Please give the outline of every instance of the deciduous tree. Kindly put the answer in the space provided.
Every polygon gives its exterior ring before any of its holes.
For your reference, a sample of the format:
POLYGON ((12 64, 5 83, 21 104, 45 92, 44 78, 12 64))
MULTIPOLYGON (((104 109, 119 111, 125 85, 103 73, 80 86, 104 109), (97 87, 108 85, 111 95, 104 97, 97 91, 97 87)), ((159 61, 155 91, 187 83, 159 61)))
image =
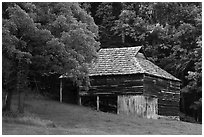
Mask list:
MULTIPOLYGON (((16 68, 14 71, 16 76, 15 79, 15 87, 19 94, 19 106, 18 108, 19 112, 23 112, 23 108, 24 92, 28 84, 30 76, 45 75, 49 75, 56 73, 60 75, 65 74, 69 75, 78 85, 85 84, 87 87, 89 83, 87 68, 87 64, 97 57, 96 51, 99 47, 100 43, 96 41, 98 34, 98 28, 94 22, 93 18, 82 9, 80 7, 78 3, 4 3, 2 4, 6 4, 4 14, 2 33, 3 33, 3 49, 4 63, 7 59, 12 63, 8 64, 3 64, 9 68, 16 68)), ((10 81, 11 69, 6 70, 3 68, 4 81, 10 81)), ((9 87, 8 83, 4 82, 4 86, 9 87)))

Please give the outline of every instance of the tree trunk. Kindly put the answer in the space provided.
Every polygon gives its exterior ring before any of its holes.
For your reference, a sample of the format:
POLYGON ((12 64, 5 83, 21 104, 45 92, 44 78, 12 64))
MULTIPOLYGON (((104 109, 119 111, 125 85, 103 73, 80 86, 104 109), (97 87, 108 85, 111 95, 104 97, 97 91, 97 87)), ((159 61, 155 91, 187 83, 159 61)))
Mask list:
POLYGON ((13 92, 11 89, 10 91, 8 91, 5 98, 5 102, 3 107, 3 111, 10 111, 11 109, 11 103, 13 92))
POLYGON ((18 112, 20 113, 24 113, 24 90, 26 77, 25 76, 25 72, 23 72, 23 68, 24 70, 22 61, 23 60, 19 59, 18 66, 17 79, 17 83, 16 87, 18 95, 18 112))
POLYGON ((18 92, 18 112, 20 113, 24 113, 24 99, 25 95, 24 91, 20 90, 18 92))

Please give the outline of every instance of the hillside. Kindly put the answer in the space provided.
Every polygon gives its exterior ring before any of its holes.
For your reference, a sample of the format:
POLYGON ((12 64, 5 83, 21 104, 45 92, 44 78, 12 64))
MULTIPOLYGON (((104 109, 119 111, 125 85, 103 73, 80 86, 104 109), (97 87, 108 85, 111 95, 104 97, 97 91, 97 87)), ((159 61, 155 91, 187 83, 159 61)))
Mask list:
MULTIPOLYGON (((35 124, 28 124, 25 122, 13 122, 10 119, 3 117, 3 121, 2 123, 3 127, 2 130, 3 134, 42 134, 40 135, 47 134, 127 134, 174 134, 202 134, 202 125, 170 120, 159 119, 159 120, 146 119, 130 116, 129 117, 125 116, 107 113, 97 111, 90 108, 75 105, 65 104, 47 99, 35 99, 29 96, 26 101, 26 114, 32 115, 32 116, 37 117, 37 121, 52 121, 50 126, 39 124, 41 122, 35 122, 35 124)), ((16 106, 12 106, 14 110, 16 106)))

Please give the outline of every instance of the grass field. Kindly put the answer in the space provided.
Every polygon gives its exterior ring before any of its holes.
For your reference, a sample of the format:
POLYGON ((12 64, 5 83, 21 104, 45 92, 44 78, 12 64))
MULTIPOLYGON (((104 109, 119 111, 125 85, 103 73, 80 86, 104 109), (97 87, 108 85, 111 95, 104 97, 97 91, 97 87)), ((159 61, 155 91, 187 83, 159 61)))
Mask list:
MULTIPOLYGON (((2 130, 3 134, 13 134, 17 135, 24 134, 38 135, 57 134, 71 134, 73 135, 78 134, 107 135, 107 134, 112 135, 116 134, 125 135, 129 135, 136 134, 134 135, 143 134, 160 134, 177 135, 181 134, 185 135, 190 134, 202 134, 202 125, 178 121, 159 119, 157 120, 140 118, 133 116, 129 116, 119 115, 97 111, 90 108, 76 105, 65 104, 47 99, 35 99, 31 97, 27 97, 25 103, 25 107, 26 113, 24 117, 18 118, 13 118, 3 117, 2 126, 2 130)), ((16 106, 14 104, 13 108, 14 110, 16 106)))

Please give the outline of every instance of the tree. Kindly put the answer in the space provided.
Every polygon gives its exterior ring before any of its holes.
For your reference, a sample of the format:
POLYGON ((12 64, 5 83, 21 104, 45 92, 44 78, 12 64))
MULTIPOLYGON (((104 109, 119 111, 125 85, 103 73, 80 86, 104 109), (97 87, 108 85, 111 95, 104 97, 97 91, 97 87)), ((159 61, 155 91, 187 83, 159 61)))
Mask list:
MULTIPOLYGON (((87 64, 97 57, 96 51, 99 47, 100 43, 96 41, 98 34, 98 28, 95 24, 93 18, 82 9, 80 7, 77 3, 14 3, 9 6, 4 13, 8 12, 10 16, 6 19, 3 19, 3 55, 13 62, 12 67, 17 66, 15 71, 16 75, 15 81, 16 79, 15 87, 19 94, 19 112, 23 112, 23 105, 24 91, 28 85, 29 76, 36 76, 37 74, 44 75, 50 75, 56 73, 60 75, 65 73, 68 75, 79 85, 85 84, 87 87, 89 83, 87 68, 87 64)), ((6 78, 6 73, 4 73, 6 78)))
MULTIPOLYGON (((109 34, 107 38, 103 36, 102 47, 106 41, 110 41, 116 45, 116 47, 127 46, 131 46, 142 45, 147 58, 159 66, 172 74, 182 80, 182 94, 187 94, 184 92, 192 93, 192 99, 185 99, 191 104, 201 98, 201 72, 202 74, 201 65, 201 34, 202 36, 201 30, 201 14, 202 12, 201 7, 201 3, 183 3, 175 2, 177 3, 159 2, 150 3, 140 2, 135 3, 127 2, 118 4, 123 8, 118 8, 120 12, 117 15, 112 13, 112 9, 118 7, 110 3, 103 3, 98 6, 97 15, 101 18, 102 22, 99 22, 100 28, 109 28, 112 30, 108 33, 106 32, 110 31, 99 29, 102 31, 100 34, 104 33, 109 34), (117 37, 117 40, 114 40, 113 37, 117 37), (127 44, 120 44, 125 43, 127 44)), ((189 110, 189 104, 183 107, 189 110)), ((112 47, 111 44, 107 45, 106 43, 107 47, 112 47)), ((97 19, 98 17, 93 16, 97 19)))

